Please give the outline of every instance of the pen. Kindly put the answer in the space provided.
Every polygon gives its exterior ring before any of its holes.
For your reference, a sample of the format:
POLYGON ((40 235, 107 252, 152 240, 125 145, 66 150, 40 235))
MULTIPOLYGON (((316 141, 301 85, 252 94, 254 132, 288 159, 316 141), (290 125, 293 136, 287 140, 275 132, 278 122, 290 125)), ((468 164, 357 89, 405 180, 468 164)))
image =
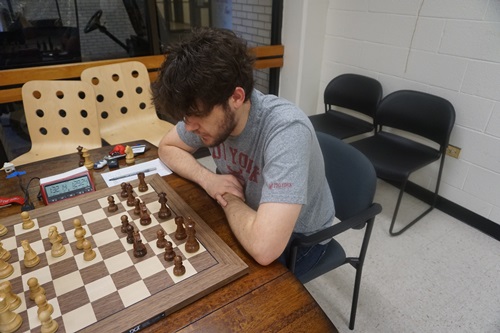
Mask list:
POLYGON ((129 177, 134 176, 142 172, 145 173, 153 171, 157 170, 156 169, 156 167, 152 168, 150 168, 143 170, 132 173, 131 173, 124 175, 119 176, 112 178, 109 179, 109 181, 113 181, 129 177))

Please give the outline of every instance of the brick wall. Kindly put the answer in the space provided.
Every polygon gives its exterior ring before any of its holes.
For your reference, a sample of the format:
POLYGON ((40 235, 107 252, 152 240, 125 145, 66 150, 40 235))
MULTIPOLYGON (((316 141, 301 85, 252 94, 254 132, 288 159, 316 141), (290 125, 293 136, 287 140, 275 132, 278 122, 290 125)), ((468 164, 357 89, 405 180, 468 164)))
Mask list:
MULTIPOLYGON (((270 45, 271 35, 272 4, 272 0, 236 0, 232 2, 232 10, 233 14, 232 21, 232 28, 238 35, 246 40, 250 46, 270 45)), ((254 72, 255 84, 256 89, 260 90, 266 94, 269 90, 269 69, 257 70, 254 72)))

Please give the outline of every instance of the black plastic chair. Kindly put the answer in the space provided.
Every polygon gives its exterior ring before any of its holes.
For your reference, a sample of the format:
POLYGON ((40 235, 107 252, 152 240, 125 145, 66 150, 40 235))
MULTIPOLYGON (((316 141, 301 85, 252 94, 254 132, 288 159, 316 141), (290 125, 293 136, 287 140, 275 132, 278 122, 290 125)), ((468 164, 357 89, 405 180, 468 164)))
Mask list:
POLYGON ((389 230, 390 234, 394 236, 401 234, 427 214, 434 208, 438 197, 439 188, 445 157, 450 135, 455 121, 455 113, 453 105, 447 100, 431 94, 408 90, 402 90, 391 93, 382 100, 375 114, 375 120, 376 132, 374 136, 350 143, 356 148, 365 154, 372 162, 379 178, 400 184, 400 191, 389 230), (395 223, 403 194, 410 176, 414 172, 441 158, 433 199, 429 208, 398 231, 394 231, 395 223), (429 144, 425 144, 395 133, 394 129, 415 134, 428 140, 429 144))
POLYGON ((382 210, 381 205, 372 202, 376 188, 377 177, 372 164, 364 155, 348 144, 332 136, 323 133, 317 132, 318 139, 324 156, 326 177, 333 197, 336 209, 336 217, 341 221, 328 228, 309 236, 301 236, 292 240, 289 248, 288 267, 293 272, 295 268, 295 264, 298 247, 314 245, 330 239, 326 252, 317 265, 310 271, 298 278, 303 284, 344 264, 350 264, 356 269, 356 273, 350 319, 349 328, 354 329, 355 319, 363 266, 375 218, 382 210), (337 241, 331 238, 352 228, 365 230, 363 239, 358 257, 346 257, 345 251, 337 241))
POLYGON ((325 89, 324 93, 325 113, 311 116, 309 117, 316 131, 323 132, 331 135, 340 139, 344 139, 365 133, 370 132, 374 130, 373 117, 375 111, 382 97, 382 87, 379 81, 375 79, 361 75, 348 73, 340 75, 331 80, 325 89), (357 112, 346 112, 339 109, 339 107, 357 112))

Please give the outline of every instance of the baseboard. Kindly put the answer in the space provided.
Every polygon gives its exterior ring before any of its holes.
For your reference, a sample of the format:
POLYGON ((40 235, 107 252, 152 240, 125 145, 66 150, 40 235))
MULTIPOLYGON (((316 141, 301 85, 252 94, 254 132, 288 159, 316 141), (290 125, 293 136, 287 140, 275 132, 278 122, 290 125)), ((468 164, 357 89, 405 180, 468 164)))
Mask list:
MULTIPOLYGON (((436 204, 436 208, 478 230, 500 241, 500 225, 451 201, 440 196, 439 195, 436 204)), ((433 196, 433 192, 418 185, 412 182, 408 182, 405 192, 428 204, 431 204, 433 196)), ((389 183, 399 188, 398 184, 389 181, 389 183)))

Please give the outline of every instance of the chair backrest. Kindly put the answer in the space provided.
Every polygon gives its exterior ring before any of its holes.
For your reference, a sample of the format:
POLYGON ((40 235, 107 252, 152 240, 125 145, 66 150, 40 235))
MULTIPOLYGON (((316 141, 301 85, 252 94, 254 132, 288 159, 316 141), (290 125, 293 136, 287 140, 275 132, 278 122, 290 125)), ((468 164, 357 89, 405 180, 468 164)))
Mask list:
MULTIPOLYGON (((105 65, 87 68, 82 72, 81 77, 82 81, 88 82, 93 86, 96 96, 99 124, 101 132, 101 136, 107 141, 117 133, 130 131, 139 132, 144 132, 145 136, 150 129, 148 125, 143 125, 162 121, 158 117, 151 98, 150 80, 146 66, 143 63, 136 61, 127 62, 105 65)), ((130 132, 129 141, 141 136, 139 135, 133 136, 130 132)), ((127 136, 124 135, 117 140, 126 140, 127 136)), ((109 142, 114 144, 119 142, 109 142)), ((152 142, 154 145, 158 142, 152 142)))
POLYGON ((375 127, 386 126, 412 133, 431 140, 440 145, 442 151, 446 148, 455 120, 455 111, 453 105, 446 99, 427 93, 410 90, 400 90, 392 93, 383 98, 376 112, 375 119, 375 127))
POLYGON ((323 155, 324 159, 326 177, 335 203, 336 217, 342 220, 349 218, 372 205, 376 187, 377 178, 375 170, 372 164, 362 153, 352 146, 330 135, 320 132, 316 132, 323 155))
POLYGON ((22 88, 23 105, 28 129, 32 145, 30 151, 11 161, 18 165, 62 155, 72 153, 77 153, 77 147, 81 146, 90 149, 97 148, 102 146, 97 117, 94 91, 90 85, 84 82, 78 81, 36 80, 25 83, 22 88))
POLYGON ((331 80, 325 89, 324 94, 325 111, 332 109, 332 106, 338 106, 362 113, 368 116, 373 117, 375 111, 382 97, 382 86, 378 80, 365 76, 357 74, 347 73, 338 76, 331 80))

